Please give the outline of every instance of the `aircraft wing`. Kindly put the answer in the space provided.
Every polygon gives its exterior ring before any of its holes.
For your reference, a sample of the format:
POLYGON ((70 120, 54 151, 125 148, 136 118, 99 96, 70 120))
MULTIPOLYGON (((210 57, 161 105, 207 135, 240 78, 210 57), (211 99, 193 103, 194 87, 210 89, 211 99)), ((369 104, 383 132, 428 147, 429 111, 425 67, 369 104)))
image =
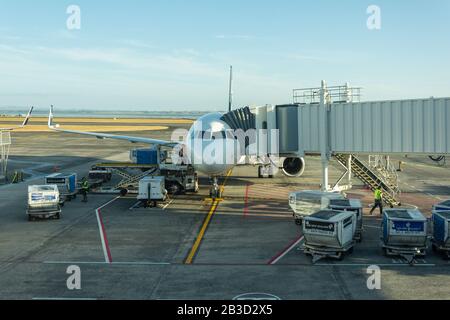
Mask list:
POLYGON ((51 130, 56 131, 75 134, 85 135, 95 137, 99 139, 112 139, 128 141, 132 143, 144 143, 152 145, 157 145, 170 147, 174 147, 179 144, 175 142, 148 138, 142 137, 138 137, 118 135, 102 133, 88 132, 72 130, 67 130, 63 129, 57 124, 53 124, 53 105, 50 110, 48 122, 48 126, 51 130))
POLYGON ((21 129, 25 127, 28 123, 34 108, 35 107, 31 107, 27 114, 27 115, 22 124, 19 126, 7 128, 0 128, 0 130, 6 131, 10 131, 18 129, 21 129))

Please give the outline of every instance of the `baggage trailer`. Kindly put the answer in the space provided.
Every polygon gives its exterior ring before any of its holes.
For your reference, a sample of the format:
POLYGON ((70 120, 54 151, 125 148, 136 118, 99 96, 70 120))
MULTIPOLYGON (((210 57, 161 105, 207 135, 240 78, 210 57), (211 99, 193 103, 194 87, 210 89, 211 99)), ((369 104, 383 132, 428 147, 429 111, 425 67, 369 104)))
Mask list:
POLYGON ((76 198, 78 192, 77 183, 77 173, 64 174, 66 173, 55 173, 45 177, 45 185, 57 185, 60 194, 61 204, 63 205, 64 201, 70 201, 76 198))
POLYGON ((342 260, 346 254, 352 254, 355 243, 354 239, 356 228, 357 220, 355 212, 349 211, 328 210, 328 209, 319 211, 305 218, 303 225, 303 230, 305 241, 303 248, 305 254, 312 256, 312 262, 315 263, 324 258, 333 258, 342 260))
POLYGON ((415 209, 387 209, 383 211, 382 232, 381 238, 383 251, 386 256, 399 256, 405 259, 411 265, 415 263, 415 257, 423 257, 426 255, 427 243, 427 220, 419 210, 415 209))
POLYGON ((433 211, 432 218, 433 225, 432 248, 434 252, 442 253, 446 260, 450 259, 450 211, 433 211))
POLYGON ((433 211, 450 211, 450 200, 447 200, 433 206, 433 211))
POLYGON ((145 207, 151 206, 152 207, 156 207, 158 201, 166 201, 168 192, 165 188, 165 177, 161 176, 156 177, 145 177, 139 181, 139 193, 137 199, 143 203, 145 207))
POLYGON ((293 192, 289 194, 289 204, 293 212, 294 219, 297 225, 301 225, 304 218, 318 211, 328 208, 329 203, 330 199, 339 199, 344 200, 345 198, 342 194, 333 192, 324 192, 313 190, 305 190, 303 191, 293 192))
POLYGON ((361 201, 357 199, 348 199, 344 200, 338 199, 330 199, 329 209, 333 210, 344 211, 353 211, 356 215, 357 221, 355 235, 355 239, 358 243, 362 242, 363 226, 363 207, 361 201))
POLYGON ((26 213, 29 221, 33 221, 37 218, 44 219, 52 218, 57 219, 61 219, 61 209, 59 191, 57 185, 45 185, 41 186, 28 186, 28 205, 26 213))

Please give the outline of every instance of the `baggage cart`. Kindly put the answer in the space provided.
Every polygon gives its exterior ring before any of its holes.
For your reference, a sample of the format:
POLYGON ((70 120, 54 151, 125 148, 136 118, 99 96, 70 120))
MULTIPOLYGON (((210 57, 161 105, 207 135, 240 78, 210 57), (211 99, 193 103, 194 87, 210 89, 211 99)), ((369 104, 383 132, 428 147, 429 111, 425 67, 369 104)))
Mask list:
POLYGON ((357 220, 355 212, 349 211, 340 211, 327 209, 317 212, 305 218, 303 225, 303 230, 305 241, 303 248, 306 255, 311 255, 314 263, 324 258, 333 258, 341 260, 345 254, 352 254, 355 243, 354 238, 356 228, 357 220))
POLYGON ((434 210, 432 217, 433 229, 432 244, 432 248, 434 252, 441 253, 446 260, 450 259, 450 211, 438 211, 434 210))
POLYGON ((362 242, 363 226, 363 207, 361 201, 357 199, 347 199, 343 200, 339 199, 330 199, 329 209, 334 210, 346 211, 350 211, 355 212, 357 220, 355 235, 354 239, 358 242, 362 242))
POLYGON ((381 238, 383 251, 386 256, 399 256, 405 259, 410 264, 415 264, 415 257, 423 257, 426 255, 427 243, 427 220, 419 210, 415 209, 403 209, 387 209, 383 211, 382 233, 381 238))

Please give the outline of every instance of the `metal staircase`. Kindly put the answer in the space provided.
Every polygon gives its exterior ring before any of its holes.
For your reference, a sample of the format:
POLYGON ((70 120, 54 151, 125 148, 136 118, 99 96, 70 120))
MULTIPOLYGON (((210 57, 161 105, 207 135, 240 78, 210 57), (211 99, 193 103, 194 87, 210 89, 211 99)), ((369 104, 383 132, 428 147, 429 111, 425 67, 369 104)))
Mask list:
MULTIPOLYGON (((399 206, 402 204, 395 198, 398 194, 398 189, 393 188, 383 177, 376 173, 368 166, 354 155, 352 155, 352 159, 351 163, 352 169, 353 174, 357 177, 368 187, 373 191, 380 185, 383 191, 383 201, 389 206, 399 206)), ((335 157, 341 165, 347 166, 348 155, 336 154, 335 157)))
POLYGON ((373 171, 378 173, 378 174, 388 186, 397 193, 400 193, 398 172, 397 168, 393 165, 390 159, 390 156, 376 155, 369 155, 369 161, 368 159, 369 166, 373 171))

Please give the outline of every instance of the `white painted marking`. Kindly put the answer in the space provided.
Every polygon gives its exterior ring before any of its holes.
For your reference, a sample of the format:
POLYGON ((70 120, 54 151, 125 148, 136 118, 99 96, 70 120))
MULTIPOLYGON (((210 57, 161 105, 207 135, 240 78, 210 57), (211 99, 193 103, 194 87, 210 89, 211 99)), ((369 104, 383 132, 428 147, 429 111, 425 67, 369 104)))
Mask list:
POLYGON ((381 229, 381 227, 379 226, 365 225, 364 224, 365 229, 367 227, 368 228, 372 228, 381 229))
POLYGON ((100 207, 95 210, 100 210, 107 206, 115 201, 121 197, 119 196, 106 203, 100 207))
POLYGON ((42 263, 44 264, 65 265, 133 265, 171 265, 171 263, 161 262, 114 262, 110 263, 106 262, 85 262, 87 261, 82 262, 78 261, 79 262, 69 261, 46 261, 42 263))
POLYGON ((162 210, 167 210, 165 209, 175 201, 173 200, 172 199, 169 203, 164 206, 163 206, 162 210))
POLYGON ((274 265, 279 262, 279 261, 291 251, 304 240, 304 236, 300 238, 289 247, 281 254, 274 260, 270 263, 270 265, 274 265))
POLYGON ((137 202, 132 206, 129 208, 130 211, 136 208, 139 203, 140 205, 140 201, 137 202))
POLYGON ((424 192, 423 190, 418 188, 415 186, 409 184, 405 184, 408 186, 422 193, 424 193, 434 198, 442 201, 443 199, 441 197, 434 195, 433 194, 424 192))
POLYGON ((100 219, 100 215, 98 209, 96 210, 96 214, 98 225, 100 235, 102 246, 103 251, 106 264, 107 263, 111 263, 110 259, 109 258, 106 244, 105 237, 103 231, 102 224, 100 219))
MULTIPOLYGON (((332 264, 334 263, 322 264, 315 264, 315 266, 330 266, 351 267, 365 267, 373 265, 388 267, 392 266, 397 267, 411 267, 411 265, 407 263, 403 262, 401 263, 388 263, 378 264, 380 263, 364 264, 352 263, 346 264, 340 263, 332 264)), ((437 265, 433 264, 416 264, 415 267, 434 267, 437 265)))
POLYGON ((99 300, 96 298, 67 298, 51 297, 53 298, 47 297, 35 297, 31 299, 33 300, 44 301, 94 301, 99 300))
POLYGON ((404 206, 408 206, 415 210, 419 209, 418 208, 418 206, 411 204, 407 203, 403 203, 404 206))

